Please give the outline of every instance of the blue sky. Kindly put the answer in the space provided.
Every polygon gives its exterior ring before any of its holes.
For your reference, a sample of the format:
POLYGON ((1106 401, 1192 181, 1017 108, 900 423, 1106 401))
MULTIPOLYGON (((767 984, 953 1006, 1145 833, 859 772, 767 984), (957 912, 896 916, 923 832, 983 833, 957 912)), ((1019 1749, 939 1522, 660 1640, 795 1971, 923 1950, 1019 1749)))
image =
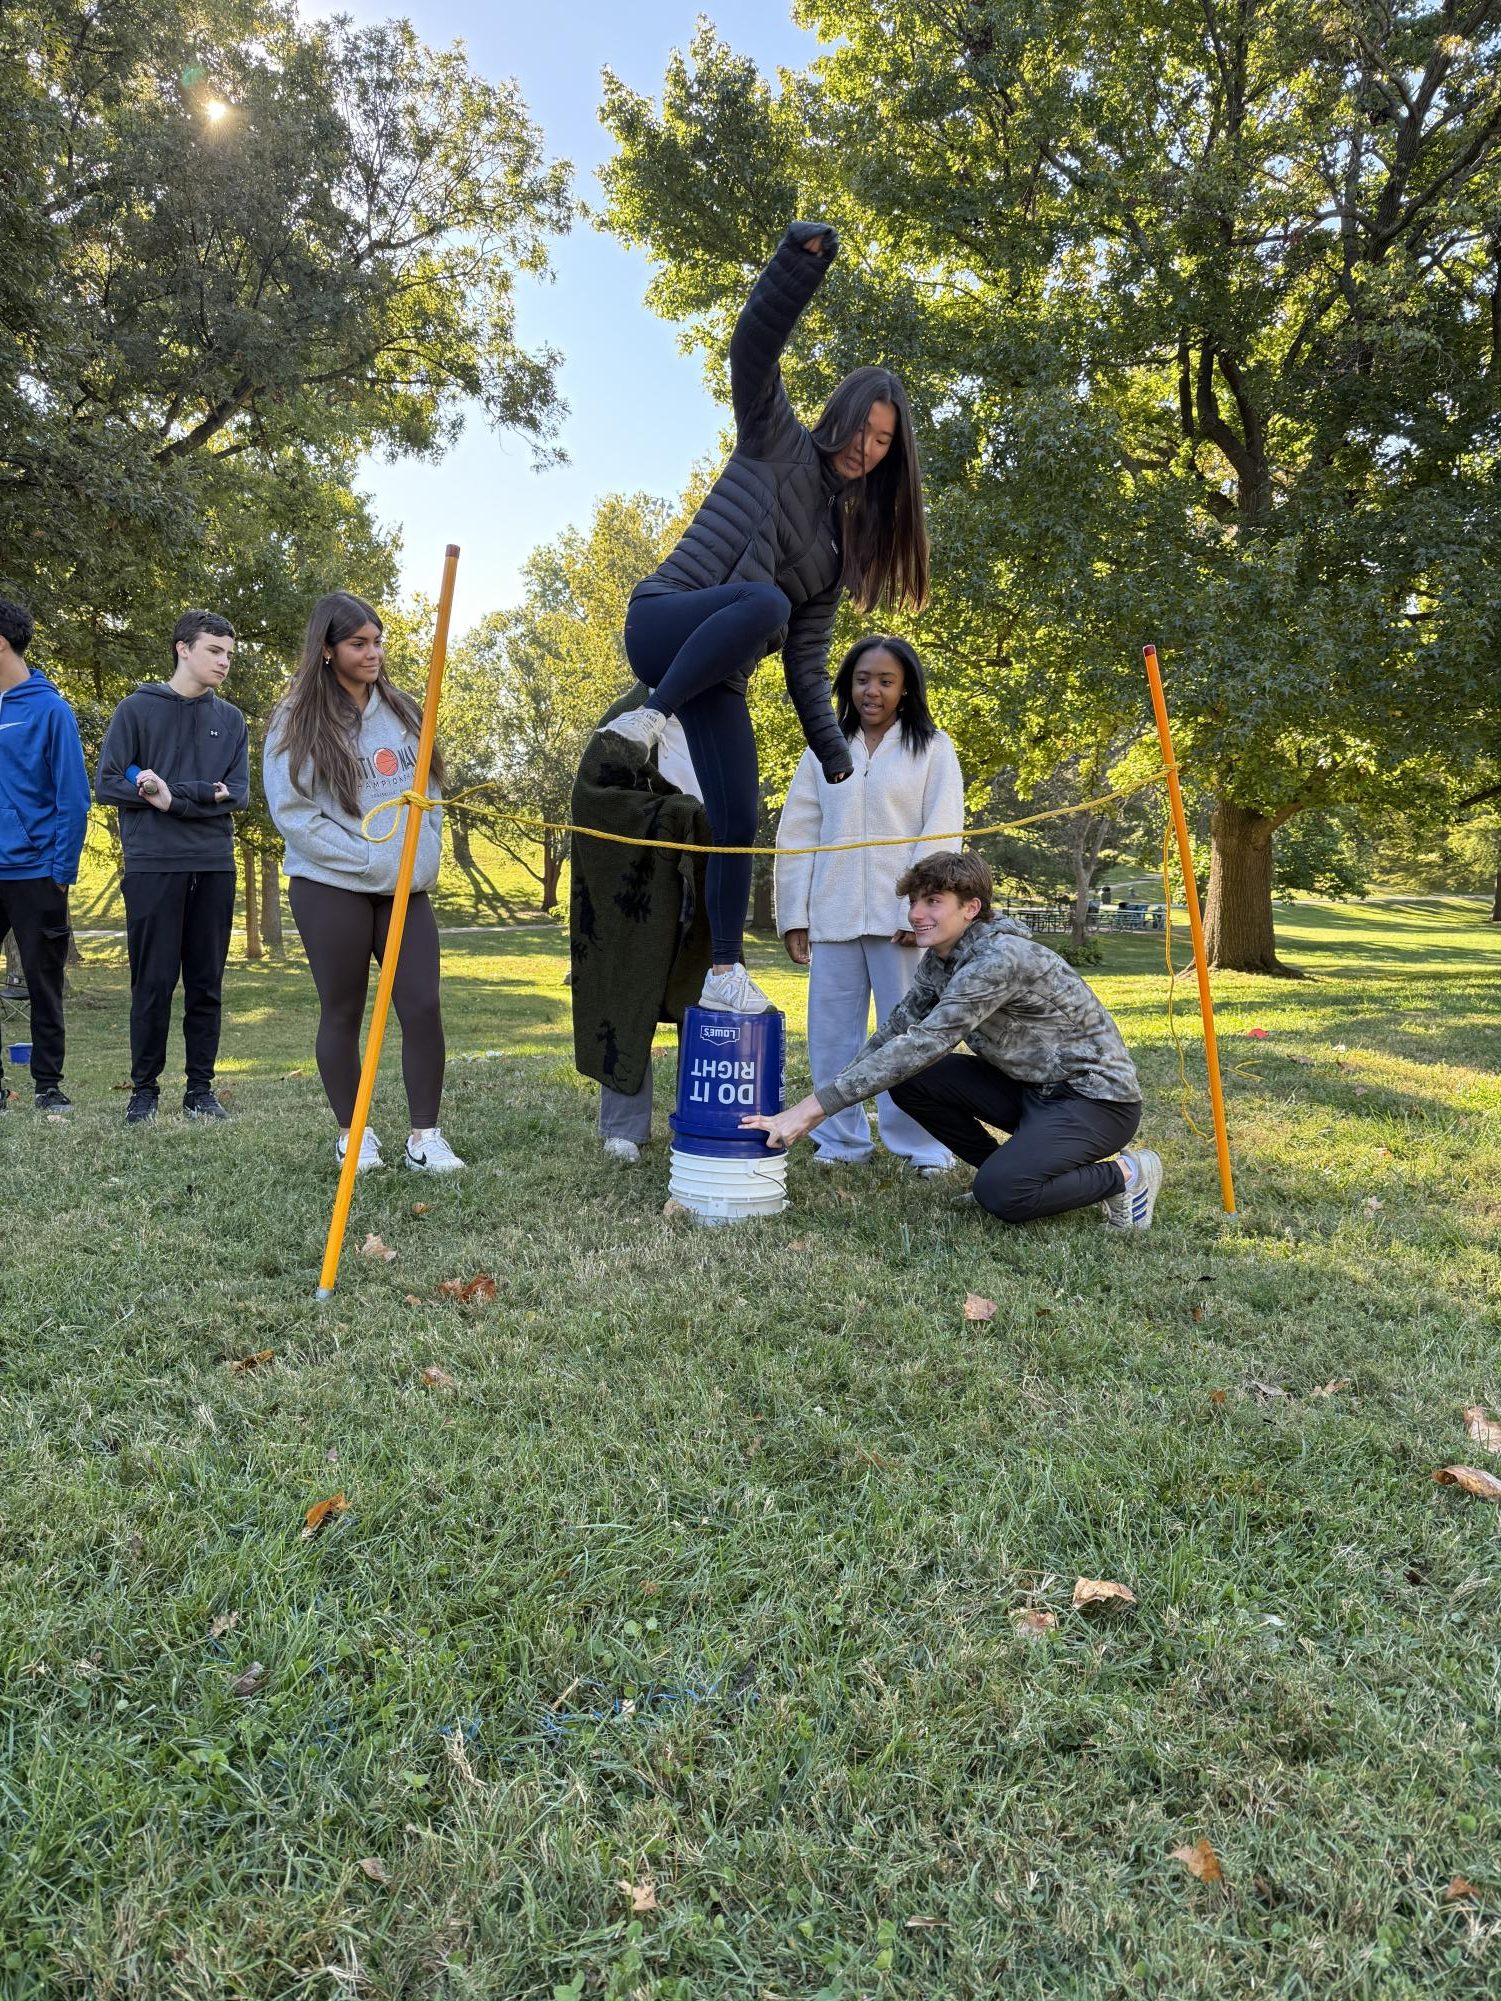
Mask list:
MULTIPOLYGON (((515 597, 520 564, 532 548, 571 523, 586 523, 596 497, 611 490, 679 491, 724 421, 703 383, 700 360, 678 353, 674 331, 641 303, 651 273, 646 260, 588 226, 577 226, 554 249, 554 281, 540 286, 526 280, 518 298, 518 332, 525 346, 549 343, 563 353, 560 388, 570 408, 561 439, 571 463, 555 471, 533 472, 525 443, 489 433, 477 411, 462 439, 440 464, 366 462, 359 481, 383 523, 403 533, 403 593, 435 590, 447 541, 462 545, 454 620, 459 629, 515 597)), ((339 10, 365 21, 403 12, 430 45, 464 41, 473 66, 487 77, 515 76, 552 156, 575 164, 575 192, 590 201, 598 195, 593 169, 608 156, 613 142, 597 119, 601 70, 606 64, 636 89, 657 94, 671 49, 688 45, 701 10, 731 45, 756 59, 763 72, 805 65, 818 48, 815 36, 796 27, 780 0, 631 0, 572 0, 568 6, 445 0, 383 6, 375 0, 340 0, 339 10)))

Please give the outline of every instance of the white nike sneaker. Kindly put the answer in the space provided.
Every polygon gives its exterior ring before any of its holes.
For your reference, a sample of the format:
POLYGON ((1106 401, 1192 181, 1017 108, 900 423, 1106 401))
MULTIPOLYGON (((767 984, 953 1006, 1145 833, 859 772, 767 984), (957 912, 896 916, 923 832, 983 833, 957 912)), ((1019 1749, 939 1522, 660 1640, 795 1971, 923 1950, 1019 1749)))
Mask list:
POLYGON ((711 969, 707 974, 698 1004, 703 1009, 751 1015, 771 1010, 772 1002, 750 978, 743 963, 738 963, 722 972, 711 969))
POLYGON ((1130 1185, 1120 1193, 1105 1200, 1101 1206, 1106 1226, 1116 1229, 1145 1231, 1151 1227, 1157 1198, 1163 1184, 1163 1163, 1155 1152, 1145 1149, 1121 1157, 1132 1163, 1133 1173, 1130 1185))
POLYGON ((443 1174, 461 1171, 467 1164, 456 1155, 438 1126, 409 1136, 405 1150, 405 1166, 414 1171, 443 1174))
POLYGON ((647 754, 658 746, 670 719, 658 709, 643 705, 601 725, 597 734, 611 737, 641 748, 647 754))
POLYGON ((622 1165, 633 1165, 639 1163, 642 1154, 639 1145, 623 1137, 609 1137, 603 1141, 603 1150, 606 1157, 622 1165))
MULTIPOLYGON (((378 1139, 370 1128, 366 1127, 363 1132, 356 1169, 356 1174, 382 1168, 384 1164, 378 1139)), ((342 1133, 337 1137, 336 1156, 341 1167, 345 1158, 348 1144, 348 1135, 342 1133)))

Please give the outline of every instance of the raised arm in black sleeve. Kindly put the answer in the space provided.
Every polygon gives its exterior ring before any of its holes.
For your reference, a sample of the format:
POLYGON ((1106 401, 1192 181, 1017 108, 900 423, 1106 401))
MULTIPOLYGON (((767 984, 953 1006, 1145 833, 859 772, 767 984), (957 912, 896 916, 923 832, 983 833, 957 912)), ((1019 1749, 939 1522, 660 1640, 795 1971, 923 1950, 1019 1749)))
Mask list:
POLYGON ((798 425, 781 380, 780 358, 798 321, 837 254, 837 233, 827 224, 793 222, 755 285, 737 321, 729 351, 732 400, 739 445, 754 456, 776 456, 779 441, 798 425), (814 254, 802 246, 822 236, 822 249, 814 254))
POLYGON ((828 657, 834 619, 843 587, 838 583, 793 610, 782 652, 786 684, 807 741, 828 779, 835 781, 853 771, 852 755, 834 714, 828 671, 828 657))

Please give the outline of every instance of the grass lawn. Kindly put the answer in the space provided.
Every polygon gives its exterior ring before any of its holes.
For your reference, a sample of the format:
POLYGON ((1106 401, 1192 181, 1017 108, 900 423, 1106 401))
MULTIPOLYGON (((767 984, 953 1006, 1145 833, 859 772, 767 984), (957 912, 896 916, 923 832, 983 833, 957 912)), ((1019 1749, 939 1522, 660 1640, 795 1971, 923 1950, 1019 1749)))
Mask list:
MULTIPOLYGON (((0 1507, 1 1995, 224 2001, 224 1997, 669 1998, 1407 1996, 1501 1994, 1501 1514, 1430 1476, 1490 1456, 1465 1436, 1465 1405, 1501 1406, 1501 1143, 1497 1136, 1501 937, 1473 904, 1298 910, 1280 928, 1306 982, 1219 982, 1243 1220, 1220 1225, 1211 1151, 1180 1122, 1157 939, 1111 938, 1097 983, 1140 1059, 1169 1182, 1154 1233, 1120 1241, 1088 1214, 1009 1233, 888 1167, 817 1174, 801 1150, 784 1219, 715 1233, 664 1220, 665 1147, 634 1172, 608 1167, 593 1137, 594 1092, 573 1075, 559 940, 542 932, 452 942, 445 993, 454 1062, 443 1122, 472 1168, 449 1186, 391 1172, 363 1180, 337 1297, 312 1299, 334 1174, 301 965, 232 971, 222 1072, 238 1117, 227 1129, 124 1130, 125 977, 95 951, 70 1017, 71 1122, 2 1119, 5 1489, 0 1507), (1121 1580, 1138 1602, 1074 1610, 1077 1577, 1121 1580), (1197 1881, 1172 1851, 1207 1839, 1224 1881, 1197 1881), (436 1287, 487 1271, 495 1301, 458 1305, 436 1287), (306 1539, 305 1510, 341 1491, 348 1508, 306 1539), (966 1292, 997 1302, 988 1324, 963 1319, 966 1292), (393 1264, 357 1254, 367 1230, 397 1251, 393 1264)), ((394 1140, 403 1123, 392 1060, 377 1127, 394 1140)), ((799 976, 772 981, 800 1022, 799 976)))

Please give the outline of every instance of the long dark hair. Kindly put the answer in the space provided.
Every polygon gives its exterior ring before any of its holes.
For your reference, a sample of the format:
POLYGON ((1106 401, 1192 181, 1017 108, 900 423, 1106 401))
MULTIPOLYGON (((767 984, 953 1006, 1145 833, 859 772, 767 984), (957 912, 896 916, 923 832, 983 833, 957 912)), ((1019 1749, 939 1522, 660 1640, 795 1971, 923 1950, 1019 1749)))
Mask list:
POLYGON ((849 482, 843 495, 843 583, 858 610, 867 613, 876 607, 922 609, 929 593, 929 545, 924 515, 920 460, 905 390, 898 375, 882 367, 863 367, 852 372, 836 387, 812 431, 813 441, 825 458, 835 457, 853 440, 862 436, 872 404, 879 399, 891 403, 896 411, 895 437, 884 459, 867 476, 849 482))
POLYGON ((897 636, 876 634, 863 637, 848 650, 841 662, 833 684, 838 724, 847 740, 853 738, 861 724, 853 699, 854 674, 861 659, 876 649, 888 651, 902 666, 904 678, 903 691, 897 712, 904 749, 915 754, 926 747, 938 732, 927 701, 925 675, 919 655, 909 642, 897 636))
MULTIPOLYGON (((383 622, 372 606, 351 593, 339 591, 320 597, 310 616, 302 653, 288 689, 273 715, 271 728, 281 736, 293 785, 301 787, 303 771, 310 765, 314 784, 323 783, 351 816, 359 811, 360 767, 355 748, 361 712, 336 678, 332 662, 333 649, 368 623, 383 633, 383 622)), ((392 683, 383 665, 374 686, 411 735, 420 735, 423 714, 417 703, 392 683)), ((435 743, 431 763, 432 773, 441 786, 445 767, 435 743)))

